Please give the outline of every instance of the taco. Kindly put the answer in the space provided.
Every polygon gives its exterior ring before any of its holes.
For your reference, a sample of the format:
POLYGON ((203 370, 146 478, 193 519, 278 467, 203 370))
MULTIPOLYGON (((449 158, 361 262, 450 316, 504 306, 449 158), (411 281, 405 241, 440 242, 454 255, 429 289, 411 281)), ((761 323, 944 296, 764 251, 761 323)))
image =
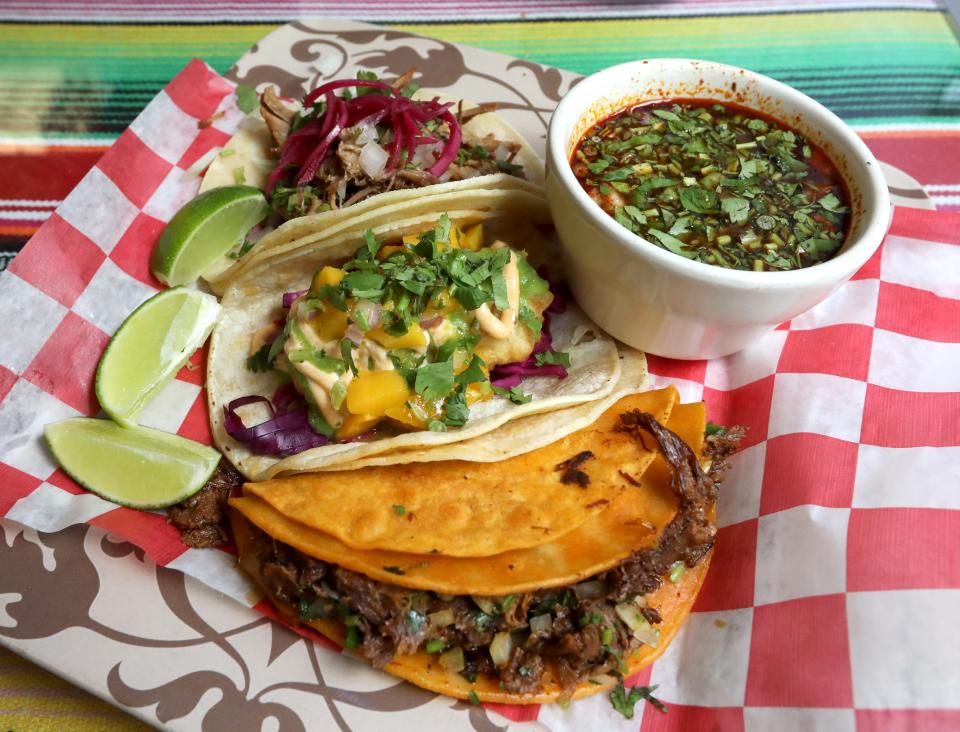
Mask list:
MULTIPOLYGON (((253 479, 346 466, 377 457, 404 462, 434 447, 463 443, 463 459, 471 459, 468 441, 516 420, 602 399, 619 390, 638 391, 645 376, 641 354, 634 352, 626 375, 618 346, 571 304, 556 296, 556 287, 536 271, 559 273, 553 247, 533 225, 550 221, 544 200, 524 190, 475 190, 425 197, 413 207, 417 215, 385 218, 379 212, 357 217, 260 255, 232 278, 221 299, 223 314, 209 346, 207 386, 213 434, 218 446, 242 473, 253 479)), ((576 428, 559 424, 555 436, 576 428)))
POLYGON ((288 621, 308 625, 379 668, 429 690, 474 702, 539 703, 578 698, 610 688, 659 657, 682 625, 705 578, 715 534, 715 471, 702 468, 717 450, 705 449, 705 411, 702 404, 678 405, 674 388, 625 396, 603 413, 594 423, 551 444, 498 463, 437 462, 418 465, 414 477, 401 465, 362 468, 349 474, 317 473, 245 485, 245 495, 231 500, 231 519, 241 565, 288 621), (445 511, 472 499, 486 504, 457 535, 442 519, 445 511), (551 501, 535 515, 514 511, 514 493, 536 504, 546 476, 552 477, 551 501), (381 502, 393 526, 371 533, 366 522, 344 522, 344 515, 369 513, 381 502), (583 512, 579 494, 586 490, 600 509, 583 512), (351 501, 349 487, 359 480, 363 487, 351 501), (322 498, 328 490, 337 490, 336 501, 322 498), (535 539, 532 520, 544 523, 535 539), (419 538, 415 547, 405 542, 412 534, 419 538), (365 486, 379 486, 372 496, 365 486))
MULTIPOLYGON (((410 73, 388 84, 371 73, 360 72, 359 78, 330 81, 307 93, 300 104, 280 99, 272 86, 262 92, 260 108, 243 120, 237 132, 208 166, 200 191, 241 181, 265 190, 274 214, 269 227, 280 230, 257 241, 256 249, 266 249, 337 219, 326 215, 362 204, 365 210, 417 199, 425 187, 442 193, 471 188, 499 189, 513 181, 537 187, 543 183, 543 167, 537 155, 519 133, 493 111, 494 105, 478 105, 418 91, 410 73), (315 223, 302 221, 319 216, 315 223)), ((225 259, 206 276, 215 281, 235 262, 225 259)))

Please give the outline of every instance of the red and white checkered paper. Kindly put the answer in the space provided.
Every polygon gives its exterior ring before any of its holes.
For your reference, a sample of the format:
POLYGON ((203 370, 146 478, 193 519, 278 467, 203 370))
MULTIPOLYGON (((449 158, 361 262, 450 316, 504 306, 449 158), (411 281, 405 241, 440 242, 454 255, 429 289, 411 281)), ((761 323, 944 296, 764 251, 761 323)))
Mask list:
MULTIPOLYGON (((571 707, 494 707, 515 721, 536 719, 553 729, 730 730, 903 730, 960 728, 960 214, 899 209, 883 246, 855 277, 825 302, 732 357, 695 363, 648 358, 656 385, 676 383, 686 401, 705 399, 711 421, 750 428, 722 489, 714 564, 691 617, 663 659, 631 681, 659 685, 657 693, 671 708, 666 716, 647 704, 630 723, 615 713, 602 696, 571 707)), ((242 115, 234 106, 233 85, 195 59, 158 95, 89 173, 0 278, 0 318, 9 333, 0 352, 0 514, 45 532, 86 521, 142 547, 159 564, 180 569, 243 601, 246 586, 226 552, 186 549, 162 514, 123 509, 84 491, 58 468, 41 442, 42 425, 71 416, 98 414, 92 379, 102 349, 125 316, 160 287, 148 272, 149 253, 166 220, 195 193, 200 180, 184 171, 211 147, 224 143, 242 115), (221 111, 226 113, 203 130, 196 123, 221 111)), ((144 423, 210 443, 200 355, 145 411, 144 423)))

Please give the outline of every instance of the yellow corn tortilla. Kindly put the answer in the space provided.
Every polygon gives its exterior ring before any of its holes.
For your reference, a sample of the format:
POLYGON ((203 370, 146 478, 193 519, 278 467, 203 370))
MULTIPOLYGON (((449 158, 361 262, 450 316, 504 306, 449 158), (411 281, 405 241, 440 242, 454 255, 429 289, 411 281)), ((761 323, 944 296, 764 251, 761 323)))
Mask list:
MULTIPOLYGON (((311 473, 245 485, 245 491, 262 499, 280 513, 309 528, 331 535, 351 548, 448 557, 488 557, 512 550, 551 544, 610 507, 630 485, 629 480, 639 480, 657 453, 640 447, 631 434, 614 430, 621 413, 638 407, 665 421, 676 399, 676 391, 669 389, 628 397, 615 404, 594 423, 543 447, 494 463, 455 461, 412 463, 357 469, 347 473, 311 473), (561 480, 565 470, 557 467, 585 452, 591 453, 579 469, 589 478, 586 485, 561 480)), ((560 554, 549 552, 559 562, 560 554)), ((418 559, 400 565, 416 564, 418 559)))
MULTIPOLYGON (((275 538, 321 560, 334 563, 376 579, 406 587, 450 594, 478 594, 496 596, 539 589, 567 586, 615 566, 633 552, 653 545, 677 508, 670 486, 672 471, 659 454, 641 478, 640 483, 605 511, 611 514, 607 525, 595 527, 609 538, 609 557, 592 567, 576 567, 578 536, 588 528, 589 523, 554 542, 555 546, 567 545, 567 551, 559 551, 553 569, 533 557, 552 546, 544 545, 489 558, 434 558, 433 566, 399 574, 366 571, 374 562, 399 561, 398 556, 385 552, 363 552, 322 540, 322 532, 311 530, 275 512, 258 499, 247 497, 231 500, 232 516, 241 564, 256 580, 259 569, 249 551, 249 520, 275 538), (637 524, 617 512, 633 498, 635 518, 654 525, 656 529, 638 535, 624 555, 617 539, 637 524), (507 562, 525 571, 534 568, 526 584, 509 584, 507 562), (672 509, 663 511, 663 503, 672 503, 672 509)), ((472 684, 459 674, 447 672, 439 664, 435 655, 421 653, 395 657, 383 670, 436 693, 466 700, 473 692, 481 701, 500 703, 550 703, 561 698, 563 688, 549 667, 545 672, 542 691, 524 696, 503 691, 495 679, 481 676, 472 684)), ((688 568, 678 582, 664 582, 658 590, 646 596, 648 606, 656 607, 662 617, 658 647, 643 645, 626 659, 628 669, 624 676, 634 674, 661 656, 687 617, 706 576, 712 551, 695 568, 688 568)), ((706 421, 703 403, 673 406, 666 424, 698 454, 702 453, 706 421)), ((345 628, 339 621, 311 620, 306 623, 341 646, 345 646, 345 628)), ((611 411, 617 414, 633 409, 657 408, 658 392, 623 399, 611 411)), ((571 696, 576 699, 613 688, 616 678, 602 677, 580 685, 571 696)), ((298 621, 295 607, 273 600, 288 621, 298 621)), ((677 397, 672 387, 666 395, 671 401, 677 397)))

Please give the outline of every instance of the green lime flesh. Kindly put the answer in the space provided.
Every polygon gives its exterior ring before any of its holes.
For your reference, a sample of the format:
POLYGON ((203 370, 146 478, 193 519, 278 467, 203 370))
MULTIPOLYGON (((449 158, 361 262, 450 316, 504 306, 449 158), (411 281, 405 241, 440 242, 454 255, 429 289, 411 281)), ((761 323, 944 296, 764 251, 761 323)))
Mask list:
POLYGON ((247 233, 269 213, 269 206, 263 193, 253 186, 236 185, 211 189, 191 200, 174 215, 162 233, 155 247, 151 261, 151 270, 156 278, 171 286, 187 284, 196 280, 212 265, 216 263, 243 240, 247 233))
POLYGON ((44 436, 57 461, 69 475, 86 488, 112 502, 138 509, 158 508, 173 505, 194 494, 206 484, 221 458, 216 450, 182 437, 146 427, 124 428, 108 420, 85 418, 73 418, 45 426, 44 436))
POLYGON ((142 304, 123 322, 109 343, 98 365, 95 383, 96 395, 105 412, 124 427, 134 425, 145 404, 168 382, 204 342, 214 326, 221 308, 213 296, 184 288, 174 288, 159 293, 142 304))

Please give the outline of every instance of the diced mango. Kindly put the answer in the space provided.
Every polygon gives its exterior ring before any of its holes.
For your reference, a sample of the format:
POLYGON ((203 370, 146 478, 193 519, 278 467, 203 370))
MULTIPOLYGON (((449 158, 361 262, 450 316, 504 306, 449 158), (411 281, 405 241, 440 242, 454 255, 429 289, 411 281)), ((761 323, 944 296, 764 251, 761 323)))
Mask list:
POLYGON ((399 372, 392 370, 384 371, 362 371, 352 379, 347 388, 346 404, 349 412, 356 415, 365 415, 371 417, 381 417, 386 415, 388 409, 401 405, 406 401, 410 394, 406 380, 399 372))
POLYGON ((323 266, 314 276, 311 285, 311 291, 317 292, 327 285, 335 285, 339 284, 346 274, 342 269, 330 266, 323 266))
MULTIPOLYGON (((377 254, 377 259, 382 260, 386 259, 393 253, 406 251, 406 247, 398 245, 387 245, 380 248, 377 254)), ((405 240, 410 237, 404 237, 405 240)))
POLYGON ((467 386, 466 391, 466 399, 468 406, 477 402, 491 397, 493 392, 489 382, 477 382, 467 386))
POLYGON ((419 325, 415 324, 410 326, 405 334, 401 336, 394 336, 387 333, 380 327, 367 331, 366 335, 373 340, 389 350, 400 349, 413 349, 422 348, 427 345, 426 335, 419 325))
POLYGON ((416 246, 419 242, 420 236, 415 234, 410 235, 402 236, 402 243, 408 247, 412 247, 416 246))
POLYGON ((371 429, 382 420, 382 417, 363 414, 348 414, 339 428, 336 433, 337 438, 344 439, 354 437, 371 429))
POLYGON ((463 231, 459 238, 459 247, 475 251, 479 250, 483 245, 483 225, 479 223, 463 231))
POLYGON ((400 425, 409 429, 418 430, 422 430, 426 428, 426 424, 416 416, 406 403, 389 408, 385 415, 400 425))
POLYGON ((323 342, 341 339, 347 330, 348 324, 348 318, 347 313, 338 309, 332 305, 325 303, 321 307, 321 312, 317 313, 312 319, 303 322, 303 326, 309 328, 323 342))

